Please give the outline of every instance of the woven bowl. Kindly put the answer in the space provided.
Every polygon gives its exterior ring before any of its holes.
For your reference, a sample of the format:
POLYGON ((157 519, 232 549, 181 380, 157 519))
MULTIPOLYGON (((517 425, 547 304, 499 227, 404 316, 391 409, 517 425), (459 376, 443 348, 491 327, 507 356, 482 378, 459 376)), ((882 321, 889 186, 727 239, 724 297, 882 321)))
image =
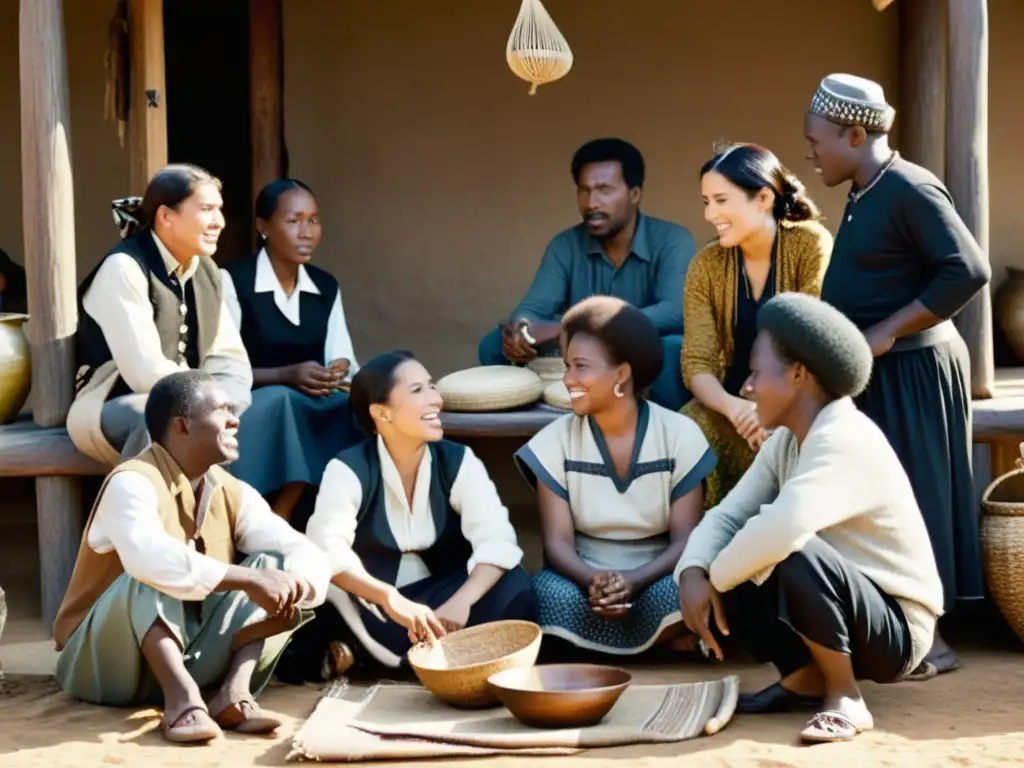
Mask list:
POLYGON ((529 726, 544 728, 578 728, 596 725, 605 717, 631 682, 633 677, 624 670, 613 667, 593 664, 552 664, 504 671, 493 676, 488 680, 500 700, 519 721, 529 726))
POLYGON ((537 660, 543 633, 538 625, 527 621, 510 620, 489 623, 454 632, 429 645, 416 645, 409 651, 408 660, 423 686, 443 701, 458 707, 474 708, 498 705, 499 700, 487 682, 489 677, 505 670, 532 667, 537 660))
POLYGON ((546 386, 543 395, 543 400, 546 404, 559 409, 568 410, 572 409, 571 402, 568 390, 562 380, 553 381, 546 386))
POLYGON ((983 565, 987 582, 997 605, 1009 625, 1020 638, 1024 641, 1024 469, 1018 469, 1000 477, 991 483, 984 493, 982 501, 983 512, 981 530, 983 565))
POLYGON ((437 382, 437 389, 444 399, 444 411, 489 412, 513 409, 535 403, 543 394, 544 382, 537 374, 527 368, 500 365, 476 367, 451 373, 437 382))
POLYGON ((564 360, 560 357, 537 357, 528 363, 526 367, 535 372, 544 382, 561 381, 565 373, 566 367, 564 360))

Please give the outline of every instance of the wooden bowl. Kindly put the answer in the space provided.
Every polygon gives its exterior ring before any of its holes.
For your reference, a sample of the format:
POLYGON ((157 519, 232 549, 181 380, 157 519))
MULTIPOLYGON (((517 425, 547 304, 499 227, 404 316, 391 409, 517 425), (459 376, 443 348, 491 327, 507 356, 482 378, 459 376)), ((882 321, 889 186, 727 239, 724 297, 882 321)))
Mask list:
POLYGON ((504 671, 490 677, 488 681, 499 699, 520 722, 530 726, 544 728, 576 728, 596 725, 605 717, 631 682, 631 674, 619 668, 592 664, 553 664, 504 671))
POLYGON ((488 683, 488 678, 502 671, 532 667, 535 663, 541 646, 542 632, 537 624, 525 621, 511 620, 479 625, 452 633, 431 644, 418 645, 409 650, 408 658, 410 665, 425 688, 444 701, 457 707, 472 708, 491 706, 499 704, 499 699, 488 683))

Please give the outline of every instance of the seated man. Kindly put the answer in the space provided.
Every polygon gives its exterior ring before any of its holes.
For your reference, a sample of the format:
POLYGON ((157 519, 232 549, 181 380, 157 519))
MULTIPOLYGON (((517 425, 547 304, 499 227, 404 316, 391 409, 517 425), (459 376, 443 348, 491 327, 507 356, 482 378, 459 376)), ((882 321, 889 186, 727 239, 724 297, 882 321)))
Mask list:
POLYGON ((611 295, 642 309, 660 332, 665 351, 663 371, 650 387, 650 398, 661 406, 677 411, 691 397, 682 384, 681 359, 683 326, 682 297, 687 268, 695 249, 692 236, 684 227, 642 214, 639 209, 645 172, 643 157, 635 147, 619 138, 592 140, 577 151, 570 166, 577 189, 577 202, 584 222, 558 234, 549 244, 533 282, 508 324, 487 334, 479 345, 480 364, 526 363, 546 348, 557 351, 561 314, 578 302, 593 295, 611 295))
POLYGON ((224 226, 220 181, 202 169, 188 165, 171 165, 155 174, 139 204, 137 197, 114 202, 114 211, 127 238, 108 252, 82 283, 79 291, 78 366, 75 400, 68 414, 67 428, 72 441, 81 452, 110 465, 139 453, 150 444, 143 417, 146 395, 157 380, 175 371, 200 368, 212 374, 226 390, 238 416, 251 400, 252 370, 243 344, 222 298, 220 273, 212 258, 224 226))
POLYGON ((281 723, 254 702, 269 679, 290 636, 313 612, 300 611, 323 603, 331 573, 326 558, 318 548, 271 511, 260 495, 216 465, 238 458, 237 421, 224 391, 207 372, 185 371, 166 376, 151 387, 144 418, 155 444, 137 457, 118 466, 106 479, 87 523, 71 581, 54 626, 54 640, 60 653, 55 676, 64 691, 82 700, 113 706, 164 702, 163 733, 172 742, 203 742, 217 737, 223 727, 245 733, 268 733, 281 723), (206 704, 200 691, 211 686, 219 686, 206 704))
POLYGON ((872 352, 862 333, 836 309, 806 294, 783 292, 761 307, 746 389, 756 402, 763 427, 775 430, 733 490, 693 530, 676 570, 684 621, 722 659, 720 647, 708 624, 712 610, 718 630, 762 661, 775 664, 782 680, 759 693, 740 696, 736 712, 762 713, 809 707, 817 711, 800 734, 808 742, 849 740, 874 725, 856 681, 864 678, 883 683, 899 680, 916 667, 930 649, 937 619, 943 609, 943 590, 925 526, 906 473, 884 434, 851 400, 866 387, 872 368, 872 352))

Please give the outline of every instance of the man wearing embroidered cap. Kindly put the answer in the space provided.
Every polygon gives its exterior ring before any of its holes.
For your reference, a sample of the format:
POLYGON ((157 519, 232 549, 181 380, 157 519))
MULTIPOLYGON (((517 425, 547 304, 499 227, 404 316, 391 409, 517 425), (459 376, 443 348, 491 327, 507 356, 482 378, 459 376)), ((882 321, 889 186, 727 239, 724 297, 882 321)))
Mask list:
MULTIPOLYGON (((835 74, 825 78, 814 95, 803 125, 810 159, 828 187, 851 182, 851 192, 840 223, 821 297, 845 313, 866 335, 875 359, 872 379, 856 404, 882 428, 906 469, 926 523, 944 587, 946 612, 959 600, 983 597, 978 523, 971 468, 969 358, 965 344, 950 320, 990 280, 991 272, 979 245, 956 212, 949 192, 931 172, 905 160, 890 148, 887 137, 896 115, 879 84, 853 75, 835 74)), ((936 632, 932 651, 913 677, 923 678, 958 667, 957 655, 936 632)))

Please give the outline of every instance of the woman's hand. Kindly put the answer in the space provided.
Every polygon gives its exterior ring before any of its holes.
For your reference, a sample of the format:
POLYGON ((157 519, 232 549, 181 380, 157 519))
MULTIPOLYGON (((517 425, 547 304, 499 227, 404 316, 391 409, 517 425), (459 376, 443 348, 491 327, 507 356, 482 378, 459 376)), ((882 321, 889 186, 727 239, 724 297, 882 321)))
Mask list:
POLYGON ((427 642, 443 636, 447 633, 445 627, 429 607, 415 602, 403 596, 397 589, 389 590, 387 599, 382 606, 390 618, 403 627, 408 630, 410 641, 414 643, 427 642))
POLYGON ((455 595, 444 603, 436 612, 436 618, 440 622, 447 632, 455 632, 465 627, 468 622, 471 608, 467 601, 461 599, 455 595))
POLYGON ((330 369, 314 361, 303 362, 289 367, 288 383, 295 388, 307 395, 313 397, 323 397, 330 394, 335 375, 330 369))
POLYGON ((616 619, 625 617, 629 611, 630 601, 636 590, 636 586, 625 576, 619 572, 602 572, 595 575, 591 580, 588 590, 588 596, 592 609, 598 616, 608 619, 616 619))
POLYGON ((729 420, 739 435, 749 443, 756 435, 761 428, 757 411, 756 404, 739 397, 731 396, 724 414, 729 420))
POLYGON ((343 384, 351 368, 351 362, 343 357, 329 363, 328 369, 332 376, 333 380, 331 386, 336 389, 340 388, 343 384))

